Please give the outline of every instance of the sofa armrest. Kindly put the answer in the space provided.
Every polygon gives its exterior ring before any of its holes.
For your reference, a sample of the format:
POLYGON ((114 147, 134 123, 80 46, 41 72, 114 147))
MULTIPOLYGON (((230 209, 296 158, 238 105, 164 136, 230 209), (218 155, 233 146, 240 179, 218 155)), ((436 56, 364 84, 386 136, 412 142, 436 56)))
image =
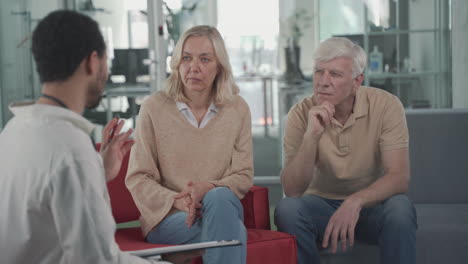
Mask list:
POLYGON ((247 229, 264 229, 269 230, 271 229, 270 222, 269 211, 268 188, 257 186, 253 186, 241 201, 244 209, 244 223, 247 229))

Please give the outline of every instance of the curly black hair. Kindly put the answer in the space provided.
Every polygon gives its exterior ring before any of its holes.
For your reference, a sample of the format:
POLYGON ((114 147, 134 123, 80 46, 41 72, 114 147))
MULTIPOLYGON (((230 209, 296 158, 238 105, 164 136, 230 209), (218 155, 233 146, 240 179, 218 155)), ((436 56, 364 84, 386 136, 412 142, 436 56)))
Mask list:
POLYGON ((39 22, 33 33, 32 40, 32 52, 37 66, 37 70, 41 83, 57 81, 63 81, 71 77, 82 61, 95 50, 100 58, 105 54, 106 46, 98 25, 92 18, 74 11, 66 10, 59 10, 50 13, 39 22))

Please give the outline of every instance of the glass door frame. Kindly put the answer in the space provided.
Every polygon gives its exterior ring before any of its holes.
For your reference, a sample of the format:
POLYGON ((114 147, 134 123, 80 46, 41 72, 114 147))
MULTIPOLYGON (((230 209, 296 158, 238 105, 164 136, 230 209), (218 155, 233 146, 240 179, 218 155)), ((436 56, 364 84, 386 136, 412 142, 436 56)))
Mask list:
POLYGON ((148 21, 149 43, 148 51, 149 55, 149 62, 150 88, 151 91, 158 91, 163 89, 166 76, 167 42, 165 38, 164 25, 163 2, 162 0, 148 0, 147 4, 148 8, 148 21))

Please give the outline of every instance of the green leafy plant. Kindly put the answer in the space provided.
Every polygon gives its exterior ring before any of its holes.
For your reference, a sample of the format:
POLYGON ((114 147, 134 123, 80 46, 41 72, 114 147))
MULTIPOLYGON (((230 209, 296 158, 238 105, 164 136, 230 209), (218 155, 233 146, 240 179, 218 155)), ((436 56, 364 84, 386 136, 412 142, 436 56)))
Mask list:
POLYGON ((163 2, 164 5, 167 11, 166 22, 167 29, 168 31, 169 37, 173 42, 174 46, 176 44, 181 34, 180 29, 180 24, 181 16, 182 16, 184 12, 193 13, 197 7, 198 3, 198 2, 193 3, 191 6, 187 6, 183 5, 182 6, 179 10, 175 10, 170 7, 166 2, 163 2))
POLYGON ((290 16, 287 20, 286 27, 286 36, 289 44, 290 40, 294 46, 298 45, 301 38, 304 34, 305 29, 310 28, 313 17, 309 15, 306 9, 299 8, 295 10, 294 14, 290 16))

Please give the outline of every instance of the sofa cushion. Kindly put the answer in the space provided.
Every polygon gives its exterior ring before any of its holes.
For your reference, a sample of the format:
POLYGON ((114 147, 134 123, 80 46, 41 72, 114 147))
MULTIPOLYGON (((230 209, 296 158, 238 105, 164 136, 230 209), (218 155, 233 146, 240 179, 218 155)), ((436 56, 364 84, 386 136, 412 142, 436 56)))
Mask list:
MULTIPOLYGON (((264 263, 293 264, 297 263, 296 242, 293 236, 283 233, 274 231, 255 229, 248 229, 247 256, 247 263, 264 263)), ((140 228, 123 228, 117 230, 115 238, 121 250, 125 251, 145 249, 161 247, 169 245, 153 244, 145 242, 140 228)))
MULTIPOLYGON (((115 237, 117 243, 122 251, 144 250, 145 249, 164 247, 170 246, 171 245, 157 244, 147 243, 143 238, 140 228, 123 228, 117 230, 115 237)), ((195 257, 191 262, 191 264, 203 264, 201 257, 195 257)))
POLYGON ((110 200, 112 209, 112 212, 116 222, 119 223, 123 223, 138 220, 140 216, 140 213, 134 202, 132 197, 125 185, 125 179, 128 166, 129 157, 130 153, 127 153, 122 162, 121 168, 117 177, 111 181, 107 185, 108 191, 111 198, 110 200))
POLYGON ((297 264, 297 250, 295 237, 288 234, 275 231, 256 229, 248 229, 247 252, 247 264, 259 263, 280 264, 297 264))
POLYGON ((116 241, 122 251, 127 251, 140 250, 154 248, 162 247, 167 245, 160 244, 156 244, 148 243, 144 240, 141 229, 138 227, 133 228, 122 228, 117 230, 115 236, 116 241))
POLYGON ((425 110, 407 110, 406 115, 410 138, 409 145, 411 169, 411 181, 408 196, 416 203, 468 203, 468 191, 465 190, 468 185, 468 138, 466 132, 468 129, 468 110, 448 109, 429 109, 425 110))
MULTIPOLYGON (((468 204, 415 204, 418 220, 418 229, 416 235, 416 259, 418 264, 434 264, 443 263, 460 264, 465 263, 468 258, 468 204)), ((338 254, 332 254, 326 250, 321 251, 321 264, 366 264, 379 263, 379 250, 378 246, 357 242, 353 249, 343 252, 338 251, 338 254)))
POLYGON ((358 241, 355 241, 353 248, 349 248, 343 252, 341 248, 341 244, 338 245, 337 253, 333 254, 329 249, 324 249, 320 251, 320 256, 321 264, 371 264, 380 263, 379 250, 378 245, 373 245, 358 241))
MULTIPOLYGON (((128 190, 125 185, 125 179, 128 166, 130 152, 128 153, 124 157, 118 176, 107 184, 108 191, 111 198, 111 205, 114 218, 117 223, 123 223, 138 220, 140 216, 140 213, 134 202, 130 192, 128 190)), ((253 186, 241 201, 244 211, 244 223, 246 228, 270 230, 269 205, 268 194, 268 188, 257 186, 253 186)), ((100 150, 100 145, 98 142, 96 149, 100 150)))
POLYGON ((261 229, 270 230, 269 206, 268 193, 268 189, 264 187, 253 186, 250 190, 241 201, 244 209, 244 223, 246 228, 257 229, 261 229))
POLYGON ((445 263, 458 264, 467 263, 468 257, 468 204, 417 204, 416 207, 418 219, 417 244, 417 262, 427 264, 445 263))

